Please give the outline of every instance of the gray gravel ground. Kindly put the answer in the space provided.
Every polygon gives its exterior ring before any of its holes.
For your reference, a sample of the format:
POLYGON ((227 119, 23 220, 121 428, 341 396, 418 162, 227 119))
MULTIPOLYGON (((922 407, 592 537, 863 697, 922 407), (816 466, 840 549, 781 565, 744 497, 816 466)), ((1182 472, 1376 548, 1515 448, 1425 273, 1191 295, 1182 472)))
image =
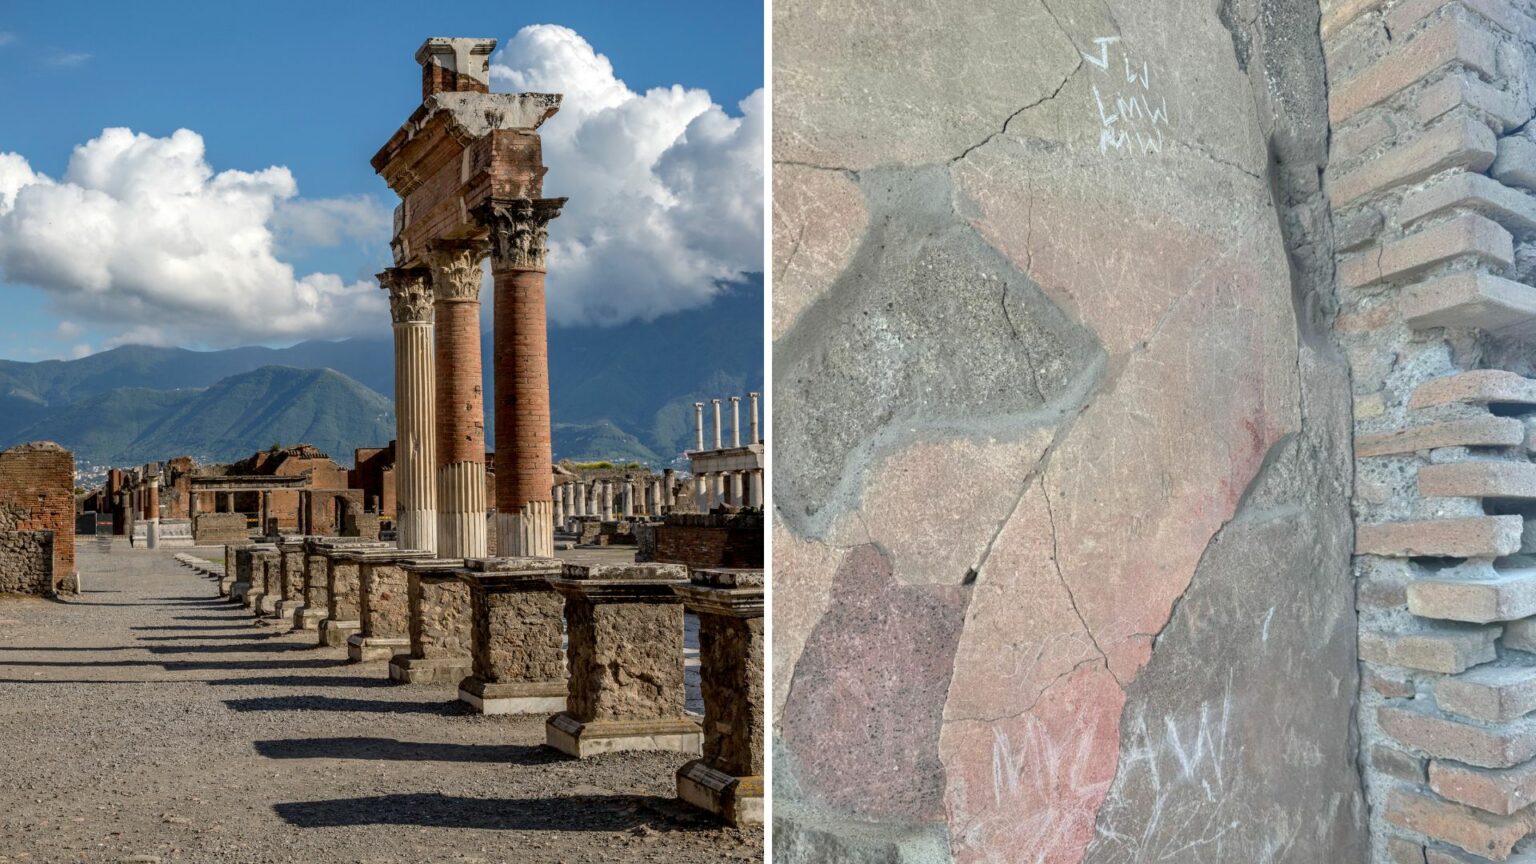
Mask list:
POLYGON ((465 713, 449 688, 391 685, 382 662, 347 666, 343 651, 313 647, 313 635, 257 623, 247 612, 216 598, 214 583, 173 562, 171 551, 130 550, 119 541, 108 555, 83 542, 78 557, 87 593, 66 601, 0 597, 0 862, 354 862, 358 864, 421 862, 702 862, 762 860, 762 833, 730 830, 675 800, 674 770, 685 760, 671 753, 616 754, 585 761, 570 760, 544 748, 542 718, 483 717, 465 713))

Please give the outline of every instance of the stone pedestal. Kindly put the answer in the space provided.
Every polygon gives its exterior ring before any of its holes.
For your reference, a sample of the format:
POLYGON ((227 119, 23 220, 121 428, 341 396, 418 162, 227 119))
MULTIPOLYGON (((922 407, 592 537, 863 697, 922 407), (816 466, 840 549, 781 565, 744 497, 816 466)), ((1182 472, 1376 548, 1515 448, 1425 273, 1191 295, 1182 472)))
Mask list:
POLYGON ((292 620, 295 610, 304 606, 305 543, 306 537, 291 535, 282 537, 277 544, 280 559, 279 568, 279 590, 280 598, 276 604, 275 613, 276 617, 282 620, 292 620))
POLYGON ((240 549, 247 547, 236 545, 225 545, 225 564, 224 571, 219 578, 219 594, 226 597, 230 597, 232 587, 238 580, 239 566, 237 560, 237 554, 240 549))
POLYGON ((402 560, 399 564, 406 573, 409 620, 409 652, 395 655, 389 662, 390 679, 404 683, 457 684, 472 673, 469 587, 457 577, 465 563, 463 559, 418 558, 402 560))
MULTIPOLYGON (((327 615, 319 624, 319 644, 330 647, 345 648, 350 638, 361 629, 360 580, 360 549, 351 547, 334 547, 323 552, 327 562, 327 615)), ((388 548, 381 545, 372 548, 388 548)))
POLYGON ((567 563, 555 587, 566 598, 569 680, 566 710, 546 721, 546 744, 578 758, 624 750, 665 750, 701 756, 703 731, 684 711, 683 602, 672 588, 687 581, 687 569, 680 565, 580 565, 567 563))
POLYGON ((363 662, 390 659, 409 650, 409 611, 407 577, 399 562, 403 560, 430 556, 427 550, 402 550, 387 548, 375 550, 362 550, 352 553, 359 563, 359 630, 349 637, 347 644, 349 662, 363 662))
POLYGON ((258 543, 248 549, 249 565, 239 574, 245 579, 247 587, 240 593, 239 599, 243 607, 252 609, 257 615, 261 614, 262 603, 267 594, 267 577, 268 565, 277 562, 277 549, 275 545, 258 543))
POLYGON ((567 688, 565 655, 562 647, 564 602, 550 582, 561 577, 561 561, 551 558, 507 558, 471 559, 458 574, 470 591, 473 673, 459 685, 459 699, 483 714, 549 714, 565 709, 567 688))
POLYGON ((703 755, 677 771, 678 797, 715 814, 735 825, 760 825, 763 820, 764 646, 763 636, 764 586, 763 570, 693 570, 689 584, 673 587, 688 609, 699 617, 701 691, 705 707, 703 755))
POLYGON ((328 604, 327 593, 326 560, 317 546, 323 541, 316 538, 306 541, 304 553, 304 572, 302 584, 302 605, 293 612, 293 628, 301 630, 317 630, 320 621, 326 617, 328 604))

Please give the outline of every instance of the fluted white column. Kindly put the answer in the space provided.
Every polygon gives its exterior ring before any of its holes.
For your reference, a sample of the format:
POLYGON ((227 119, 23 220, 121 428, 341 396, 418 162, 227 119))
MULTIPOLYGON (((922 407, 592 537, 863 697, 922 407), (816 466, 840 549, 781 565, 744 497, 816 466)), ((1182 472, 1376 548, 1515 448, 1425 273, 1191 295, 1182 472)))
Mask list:
POLYGON ((429 271, 424 268, 386 270, 378 275, 381 286, 389 292, 394 336, 396 435, 396 525, 398 549, 437 551, 437 515, 435 373, 433 337, 433 295, 429 271))

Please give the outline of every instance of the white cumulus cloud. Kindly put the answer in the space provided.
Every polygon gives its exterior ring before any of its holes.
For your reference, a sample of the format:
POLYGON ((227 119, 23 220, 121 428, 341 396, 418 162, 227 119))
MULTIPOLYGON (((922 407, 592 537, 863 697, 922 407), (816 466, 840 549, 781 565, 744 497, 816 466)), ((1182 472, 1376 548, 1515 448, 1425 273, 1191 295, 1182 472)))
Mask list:
MULTIPOLYGON (((286 167, 215 172, 206 161, 203 138, 186 128, 162 139, 113 127, 75 149, 62 178, 56 180, 35 172, 20 154, 0 152, 0 279, 44 289, 67 316, 99 324, 116 334, 109 343, 199 344, 218 346, 350 335, 388 328, 387 308, 381 291, 370 281, 345 282, 339 275, 317 273, 300 276, 277 256, 274 224, 284 230, 319 230, 331 204, 294 202, 298 187, 286 167)), ((359 206, 345 201, 332 207, 345 218, 359 206)), ((337 227, 335 237, 351 236, 337 227)))
POLYGON ((565 95, 559 113, 542 126, 546 196, 571 198, 559 219, 552 225, 548 299, 551 321, 561 324, 616 324, 704 305, 719 291, 719 284, 762 269, 762 200, 765 102, 761 88, 740 102, 734 115, 715 103, 707 91, 675 85, 636 93, 617 77, 610 61, 575 31, 554 24, 524 27, 493 59, 492 76, 496 89, 517 92, 556 92, 565 95))

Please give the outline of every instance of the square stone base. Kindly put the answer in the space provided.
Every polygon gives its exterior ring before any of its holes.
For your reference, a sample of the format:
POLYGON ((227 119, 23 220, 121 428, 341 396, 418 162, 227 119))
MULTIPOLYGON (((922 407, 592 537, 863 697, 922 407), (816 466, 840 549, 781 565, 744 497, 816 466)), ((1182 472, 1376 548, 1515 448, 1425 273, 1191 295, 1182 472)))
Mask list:
POLYGON ((275 595, 262 595, 259 599, 259 609, 262 616, 266 617, 276 615, 280 600, 275 595))
POLYGON ((327 618, 319 622, 319 645, 337 648, 343 648, 347 646, 347 640, 361 629, 361 623, 357 621, 340 621, 327 618))
POLYGON ((243 607, 259 611, 259 605, 260 601, 264 595, 264 592, 248 588, 240 595, 240 602, 243 607))
POLYGON ((237 581, 230 584, 227 594, 230 601, 244 605, 250 605, 244 601, 251 588, 251 583, 237 581))
POLYGON ((293 628, 297 630, 316 630, 325 616, 324 610, 312 609, 306 606, 299 606, 293 611, 292 618, 293 628))
POLYGON ((229 597, 232 589, 235 583, 232 577, 219 576, 218 581, 218 592, 221 597, 229 597))
POLYGON ((277 603, 275 617, 285 621, 292 621, 296 611, 302 608, 302 601, 290 600, 284 600, 277 603))
POLYGON ((469 656, 441 658, 415 658, 407 654, 397 654, 390 660, 389 673, 391 680, 409 684, 457 684, 472 672, 472 661, 469 656))
POLYGON ((564 712, 550 718, 546 723, 546 745, 577 758, 585 758, 606 753, 633 750, 677 752, 693 756, 701 756, 703 733, 698 723, 686 718, 634 721, 596 721, 584 724, 564 712))
POLYGON ((702 760, 693 760, 676 773, 678 797, 684 801, 712 813, 736 827, 763 825, 763 780, 761 776, 738 777, 713 769, 702 760))
POLYGON ((474 708, 477 713, 489 715, 506 714, 539 714, 546 715, 564 711, 566 706, 567 685, 565 681, 539 682, 489 683, 472 676, 463 680, 459 686, 459 699, 474 708))
POLYGON ((409 639, 401 638, 365 637, 358 632, 347 639, 348 658, 350 662, 370 662, 391 659, 404 648, 409 649, 409 639))

